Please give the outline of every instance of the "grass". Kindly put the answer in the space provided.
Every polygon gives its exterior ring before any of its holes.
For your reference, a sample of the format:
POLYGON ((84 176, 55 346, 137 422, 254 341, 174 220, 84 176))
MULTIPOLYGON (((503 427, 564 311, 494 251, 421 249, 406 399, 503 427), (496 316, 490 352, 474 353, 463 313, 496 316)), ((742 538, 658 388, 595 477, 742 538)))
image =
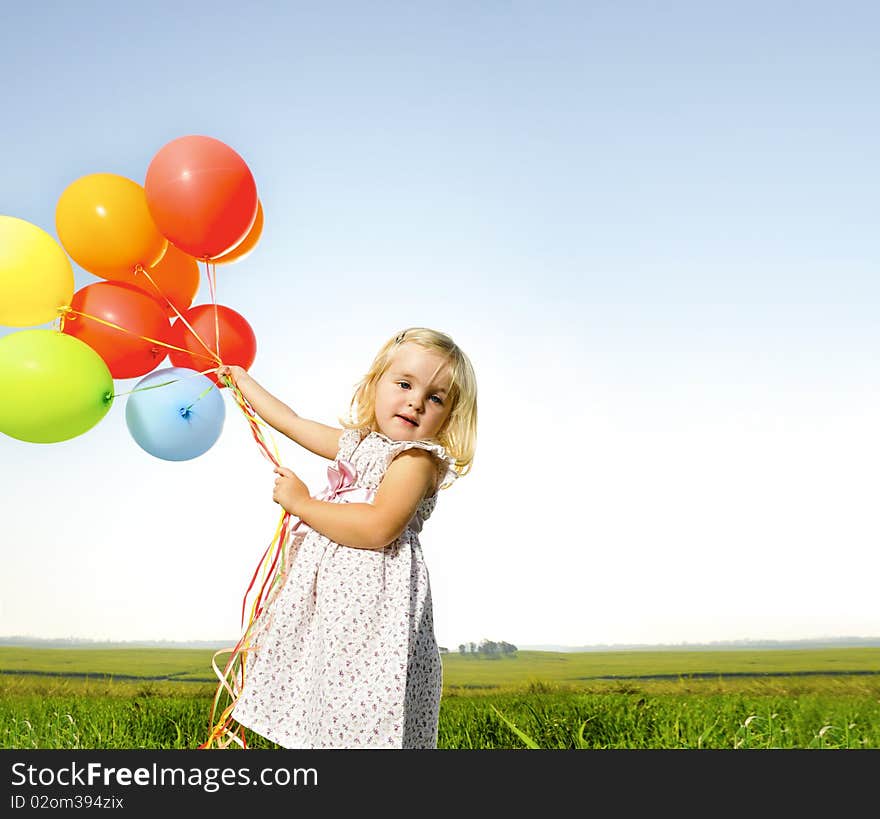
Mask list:
MULTIPOLYGON (((602 678, 665 676, 673 678, 707 675, 711 676, 831 674, 870 672, 880 673, 880 648, 837 648, 833 649, 781 650, 666 651, 562 652, 521 651, 514 655, 490 659, 484 656, 449 654, 443 656, 444 685, 448 688, 477 688, 494 689, 526 685, 537 681, 578 686, 602 678)), ((172 679, 184 681, 215 681, 211 666, 212 651, 184 649, 39 649, 16 647, 0 647, 0 670, 53 674, 172 679)), ((227 657, 221 655, 220 666, 227 657)))
POLYGON ((444 684, 448 687, 468 686, 503 687, 507 685, 521 686, 537 681, 578 686, 604 678, 662 678, 770 675, 833 675, 848 672, 880 672, 880 648, 847 648, 843 649, 768 650, 738 649, 718 651, 632 651, 564 653, 554 652, 520 651, 515 657, 485 658, 468 655, 452 654, 444 656, 444 684))
POLYGON ((583 692, 526 690, 521 692, 445 698, 441 708, 441 729, 446 747, 477 748, 626 749, 880 748, 880 681, 861 678, 834 679, 811 678, 788 689, 784 680, 762 681, 689 681, 597 686, 583 692))
MULTIPOLYGON (((468 682, 463 665, 444 692, 440 710, 439 749, 498 749, 509 748, 592 749, 653 748, 657 749, 880 748, 880 676, 821 675, 651 679, 595 679, 573 682, 564 674, 558 682, 537 678, 518 684, 502 672, 498 661, 461 658, 459 663, 472 663, 478 683, 468 682), (498 667, 497 684, 487 688, 483 664, 498 667)), ((0 748, 194 748, 206 737, 213 683, 165 681, 0 674, 0 748)), ((255 748, 275 748, 275 744, 249 733, 249 744, 255 748)), ((157 658, 141 657, 140 668, 154 668, 157 658)))
MULTIPOLYGON (((527 652, 496 660, 480 657, 445 655, 438 747, 442 749, 594 749, 653 748, 657 749, 880 748, 880 675, 847 672, 877 671, 880 663, 879 649, 830 649, 805 651, 617 652, 570 654, 527 652)), ((211 681, 210 652, 169 649, 73 650, 0 648, 0 669, 30 672, 0 674, 0 748, 194 748, 205 738, 215 684, 211 681)), ((249 743, 256 748, 275 748, 274 744, 249 732, 249 743)))

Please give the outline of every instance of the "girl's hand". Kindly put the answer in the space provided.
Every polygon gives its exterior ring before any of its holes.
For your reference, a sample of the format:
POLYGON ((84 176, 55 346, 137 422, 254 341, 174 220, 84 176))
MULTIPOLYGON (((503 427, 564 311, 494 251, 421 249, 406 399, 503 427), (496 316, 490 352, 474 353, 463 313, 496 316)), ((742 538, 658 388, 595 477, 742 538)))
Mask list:
POLYGON ((310 495, 307 487, 301 479, 290 469, 278 466, 273 471, 279 475, 275 480, 275 487, 273 491, 273 500, 278 503, 289 513, 296 514, 303 502, 309 499, 310 495))

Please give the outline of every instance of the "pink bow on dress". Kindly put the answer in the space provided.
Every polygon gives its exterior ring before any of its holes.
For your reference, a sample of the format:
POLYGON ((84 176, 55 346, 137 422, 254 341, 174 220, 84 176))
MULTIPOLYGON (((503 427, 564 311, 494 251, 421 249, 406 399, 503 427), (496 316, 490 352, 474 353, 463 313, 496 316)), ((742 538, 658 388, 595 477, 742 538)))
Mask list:
MULTIPOLYGON (((375 495, 375 491, 368 488, 354 486, 357 476, 356 470, 353 464, 344 459, 338 459, 327 468, 328 484, 321 492, 314 496, 317 500, 330 501, 337 500, 346 503, 371 503, 375 495)), ((302 527, 306 529, 310 528, 299 519, 296 524, 292 527, 291 532, 297 531, 302 527)))
POLYGON ((333 500, 344 495, 350 495, 353 497, 346 497, 343 502, 370 502, 374 495, 373 490, 354 486, 357 476, 356 470, 353 464, 344 459, 339 459, 327 468, 328 483, 327 487, 315 497, 321 500, 333 500))

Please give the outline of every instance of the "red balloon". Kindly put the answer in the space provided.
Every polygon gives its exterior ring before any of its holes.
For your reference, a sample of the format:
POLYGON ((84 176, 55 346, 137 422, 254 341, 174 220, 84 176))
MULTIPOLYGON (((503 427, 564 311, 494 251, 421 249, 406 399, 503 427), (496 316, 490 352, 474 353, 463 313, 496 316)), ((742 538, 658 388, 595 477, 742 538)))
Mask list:
POLYGON ((144 187, 148 206, 154 222, 160 232, 176 247, 197 259, 208 260, 225 255, 246 238, 257 216, 258 196, 253 175, 242 157, 225 143, 207 136, 191 135, 173 140, 160 149, 148 166, 144 187))
MULTIPOLYGON (((238 365, 248 370, 256 356, 256 337, 250 325, 242 315, 228 307, 216 305, 210 304, 202 304, 183 312, 183 316, 199 338, 178 318, 172 325, 172 345, 186 349, 188 353, 172 350, 168 355, 173 366, 189 368, 201 372, 217 365, 198 338, 213 352, 217 351, 215 330, 219 327, 219 356, 225 365, 238 365)), ((219 382, 214 372, 205 374, 222 388, 223 384, 219 382)))
POLYGON ((64 321, 63 332, 78 338, 94 349, 105 361, 113 378, 121 379, 138 377, 153 371, 164 359, 169 349, 161 344, 170 342, 171 327, 166 311, 160 302, 136 286, 124 282, 108 281, 88 285, 75 292, 70 305, 73 310, 86 315, 67 314, 64 321), (125 329, 116 329, 94 319, 105 321, 125 329))

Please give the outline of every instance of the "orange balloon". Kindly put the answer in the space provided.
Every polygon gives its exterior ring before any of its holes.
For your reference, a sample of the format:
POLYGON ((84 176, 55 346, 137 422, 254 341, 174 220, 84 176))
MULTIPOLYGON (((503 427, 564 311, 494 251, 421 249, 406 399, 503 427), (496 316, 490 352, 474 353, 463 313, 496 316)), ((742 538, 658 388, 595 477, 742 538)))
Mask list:
POLYGON ((175 246, 198 259, 209 260, 224 255, 239 245, 248 234, 256 218, 258 199, 254 178, 243 158, 229 146, 218 140, 207 136, 189 135, 171 141, 159 150, 148 166, 144 186, 150 212, 160 232, 175 246))
POLYGON ((69 255, 85 270, 101 278, 112 280, 123 280, 139 265, 148 268, 158 264, 169 245, 154 223, 148 207, 144 188, 130 179, 115 174, 99 173, 80 177, 64 190, 56 206, 55 220, 59 240, 69 255))
POLYGON ((258 198, 258 205, 256 218, 250 231, 242 242, 231 251, 210 261, 216 264, 224 264, 240 260, 249 254, 253 250, 260 238, 262 232, 264 219, 261 201, 258 198))
POLYGON ((169 300, 180 313, 184 313, 192 304, 200 284, 200 272, 197 260, 170 244, 160 262, 144 271, 130 273, 120 280, 133 284, 159 300, 168 315, 172 318, 177 317, 177 312, 168 304, 169 300))

